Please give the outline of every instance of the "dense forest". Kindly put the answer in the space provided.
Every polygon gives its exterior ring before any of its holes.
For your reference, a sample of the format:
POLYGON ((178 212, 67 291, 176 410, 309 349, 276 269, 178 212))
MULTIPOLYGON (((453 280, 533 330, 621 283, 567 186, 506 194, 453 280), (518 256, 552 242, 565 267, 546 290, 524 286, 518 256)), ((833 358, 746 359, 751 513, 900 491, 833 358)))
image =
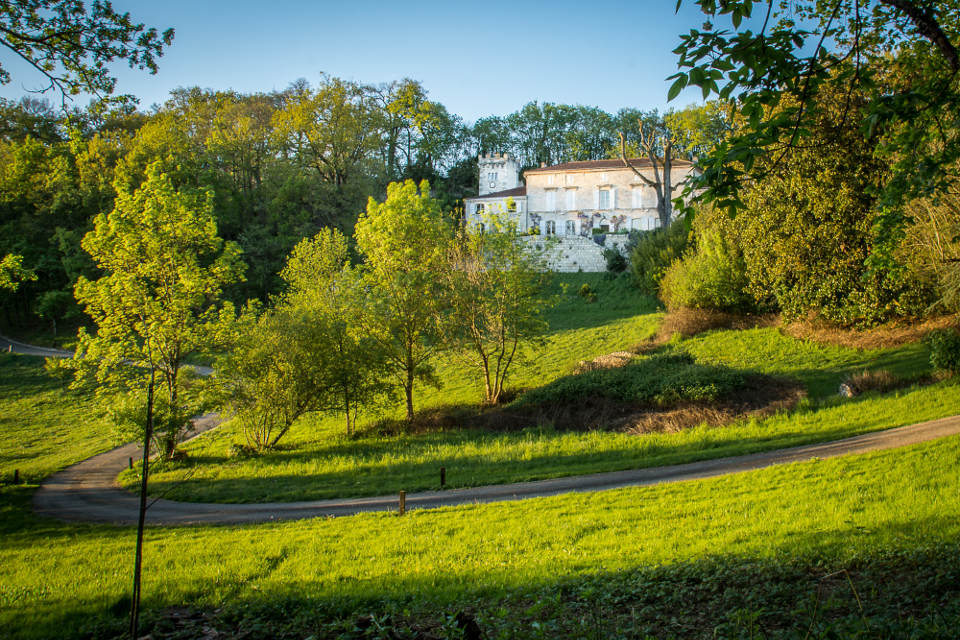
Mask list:
POLYGON ((330 226, 349 234, 368 197, 383 198, 390 181, 427 179, 444 209, 454 216, 464 197, 477 193, 477 154, 510 151, 526 166, 617 156, 620 150, 618 132, 625 132, 631 153, 639 153, 640 121, 685 132, 681 152, 692 157, 723 134, 726 119, 716 106, 692 107, 667 117, 626 108, 613 115, 594 107, 532 102, 508 115, 483 118, 471 125, 430 98, 421 83, 408 79, 372 86, 325 76, 314 86, 300 79, 281 92, 248 95, 191 88, 175 90, 165 104, 144 112, 133 105, 94 105, 67 113, 42 99, 0 100, 0 255, 22 256, 22 268, 35 277, 21 282, 16 292, 3 291, 1 322, 6 328, 42 325, 55 332, 64 321, 78 322, 81 314, 73 298, 73 285, 80 275, 92 275, 93 263, 79 244, 97 214, 109 212, 119 191, 131 193, 143 182, 147 166, 159 161, 178 187, 211 193, 219 235, 240 245, 247 268, 244 281, 227 293, 233 300, 266 299, 277 291, 283 260, 298 241, 330 226))

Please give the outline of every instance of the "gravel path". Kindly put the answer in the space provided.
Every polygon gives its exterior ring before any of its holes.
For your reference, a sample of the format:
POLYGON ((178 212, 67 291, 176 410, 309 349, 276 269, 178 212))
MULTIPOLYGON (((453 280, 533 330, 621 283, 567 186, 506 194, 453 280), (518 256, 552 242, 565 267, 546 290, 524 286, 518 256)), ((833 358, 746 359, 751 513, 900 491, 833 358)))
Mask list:
MULTIPOLYGON (((960 434, 960 415, 825 443, 807 445, 767 452, 670 466, 465 489, 415 493, 406 495, 406 509, 424 509, 542 497, 572 492, 586 492, 707 478, 783 464, 895 448, 960 434)), ((138 501, 137 496, 116 486, 116 476, 128 463, 128 457, 139 457, 139 447, 130 444, 78 463, 51 477, 40 486, 34 497, 34 508, 37 513, 65 520, 129 525, 136 522, 138 501)), ((397 510, 398 495, 376 497, 284 503, 234 504, 189 503, 156 499, 148 511, 148 525, 237 524, 349 515, 366 512, 397 510)), ((216 416, 206 416, 197 421, 196 433, 216 425, 216 416)))

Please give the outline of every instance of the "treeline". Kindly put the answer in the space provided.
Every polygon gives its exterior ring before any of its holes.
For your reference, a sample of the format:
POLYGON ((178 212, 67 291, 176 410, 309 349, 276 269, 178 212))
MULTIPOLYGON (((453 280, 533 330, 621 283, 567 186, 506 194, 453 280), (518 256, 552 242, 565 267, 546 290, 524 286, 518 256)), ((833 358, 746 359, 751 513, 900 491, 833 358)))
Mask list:
MULTIPOLYGON (((4 263, 5 278, 18 275, 18 289, 0 287, 3 326, 32 326, 41 320, 54 330, 66 318, 81 319, 72 289, 79 276, 94 277, 96 268, 79 245, 94 216, 111 210, 118 193, 133 192, 145 179, 146 166, 159 161, 175 187, 201 188, 213 193, 213 209, 220 236, 241 246, 247 266, 244 282, 230 286, 227 296, 236 301, 254 298, 265 300, 278 290, 283 259, 298 241, 328 226, 349 235, 368 197, 384 198, 388 183, 404 179, 427 180, 444 210, 453 210, 477 189, 476 156, 481 153, 512 152, 526 166, 612 156, 619 153, 618 130, 626 133, 631 154, 639 150, 639 119, 664 124, 660 115, 625 109, 613 116, 597 108, 532 102, 508 116, 483 118, 471 126, 430 98, 420 83, 407 79, 374 86, 326 76, 314 87, 301 79, 283 91, 250 95, 193 88, 175 90, 165 104, 144 112, 130 105, 96 106, 66 114, 37 99, 0 100, 0 258, 20 261, 4 263)), ((692 156, 726 124, 718 109, 708 106, 671 115, 675 122, 686 121, 684 154, 692 156)))

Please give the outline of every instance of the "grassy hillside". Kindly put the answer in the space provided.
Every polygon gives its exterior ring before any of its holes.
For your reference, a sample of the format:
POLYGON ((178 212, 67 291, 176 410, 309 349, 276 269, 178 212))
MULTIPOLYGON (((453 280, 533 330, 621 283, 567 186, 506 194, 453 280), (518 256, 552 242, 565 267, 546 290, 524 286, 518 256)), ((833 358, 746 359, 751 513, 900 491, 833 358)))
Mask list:
MULTIPOLYGON (((960 405, 960 386, 952 382, 841 401, 835 393, 844 376, 867 369, 885 368, 906 377, 929 373, 928 352, 922 343, 875 351, 823 346, 782 335, 776 328, 741 331, 713 331, 669 346, 672 351, 689 353, 700 363, 734 374, 763 373, 801 380, 811 398, 791 412, 760 419, 742 419, 722 427, 701 426, 674 433, 655 433, 638 436, 595 429, 591 423, 576 431, 556 431, 550 423, 532 423, 525 429, 510 432, 467 428, 406 435, 385 435, 368 431, 353 438, 345 438, 339 417, 311 417, 301 420, 283 440, 281 448, 250 460, 230 457, 231 443, 244 441, 242 435, 228 425, 203 436, 186 447, 190 459, 158 471, 153 480, 153 491, 174 499, 211 502, 291 501, 439 489, 439 467, 446 468, 447 487, 457 488, 669 464, 741 454, 839 438, 949 415, 960 405)), ((652 300, 635 292, 623 279, 608 280, 597 274, 563 275, 561 302, 551 313, 549 339, 518 368, 512 386, 526 388, 542 387, 570 373, 579 361, 631 348, 653 336, 662 320, 652 300), (576 293, 584 282, 597 291, 597 302, 588 303, 576 293)), ((475 404, 479 397, 478 381, 460 362, 450 361, 441 363, 441 390, 422 389, 417 406, 425 409, 475 404)), ((121 478, 129 487, 136 482, 136 475, 127 471, 121 478)))
POLYGON ((66 384, 48 377, 42 370, 43 358, 0 354, 0 467, 0 479, 7 481, 17 468, 26 482, 36 482, 53 472, 118 444, 112 426, 98 417, 100 413, 88 396, 70 391, 66 388, 66 384))
MULTIPOLYGON (((159 528, 148 530, 145 549, 144 622, 155 638, 200 637, 215 629, 228 636, 306 638, 457 637, 455 613, 466 610, 488 638, 748 637, 953 637, 960 620, 960 440, 953 437, 900 450, 784 466, 704 481, 441 510, 235 527, 159 528)), ((815 398, 791 414, 727 427, 639 437, 603 433, 563 434, 540 430, 456 442, 449 433, 382 440, 381 451, 363 451, 377 440, 340 441, 375 462, 342 474, 385 481, 404 467, 382 457, 410 451, 428 461, 474 447, 475 477, 486 480, 517 466, 593 465, 663 463, 780 442, 790 443, 885 427, 891 419, 910 421, 941 414, 957 406, 957 385, 942 384, 848 401, 815 398), (557 455, 560 446, 583 457, 557 455), (500 446, 503 460, 490 453, 500 446)), ((31 515, 32 486, 0 487, 0 628, 8 638, 115 637, 124 633, 134 538, 133 528, 65 524, 31 515)), ((31 480, 108 447, 104 425, 88 420, 94 409, 89 397, 68 393, 40 374, 38 359, 0 357, 0 430, 6 443, 23 440, 20 458, 4 457, 5 469, 32 461, 31 480)), ((870 361, 871 354, 822 351, 799 342, 811 372, 825 360, 838 362, 832 377, 870 361)), ((688 342, 691 349, 714 349, 712 359, 747 357, 717 346, 729 333, 717 332, 688 342)), ((782 344, 776 334, 762 331, 740 333, 748 348, 782 344)), ((246 482, 283 485, 271 462, 258 461, 268 471, 246 482)), ((878 358, 896 358, 895 351, 873 354, 878 358)), ((347 448, 329 460, 348 460, 347 448)), ((291 466, 288 476, 302 475, 304 470, 291 466)), ((798 362, 784 349, 782 362, 798 362)))

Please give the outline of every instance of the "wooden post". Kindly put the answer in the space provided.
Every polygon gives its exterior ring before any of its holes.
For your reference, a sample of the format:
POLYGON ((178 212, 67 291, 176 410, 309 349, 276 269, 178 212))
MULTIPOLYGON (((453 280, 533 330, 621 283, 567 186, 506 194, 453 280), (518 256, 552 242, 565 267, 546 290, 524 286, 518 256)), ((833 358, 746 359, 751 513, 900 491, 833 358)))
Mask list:
POLYGON ((446 471, 445 467, 441 467, 440 470, 440 484, 441 488, 445 486, 446 480, 446 471))
POLYGON ((19 485, 20 481, 19 474, 19 469, 15 469, 14 471, 13 480, 13 484, 15 485, 19 485))
POLYGON ((128 465, 129 469, 133 469, 133 459, 134 458, 130 457, 128 459, 128 465))
POLYGON ((404 515, 405 511, 405 502, 406 498, 405 491, 401 490, 399 493, 399 515, 404 515))

